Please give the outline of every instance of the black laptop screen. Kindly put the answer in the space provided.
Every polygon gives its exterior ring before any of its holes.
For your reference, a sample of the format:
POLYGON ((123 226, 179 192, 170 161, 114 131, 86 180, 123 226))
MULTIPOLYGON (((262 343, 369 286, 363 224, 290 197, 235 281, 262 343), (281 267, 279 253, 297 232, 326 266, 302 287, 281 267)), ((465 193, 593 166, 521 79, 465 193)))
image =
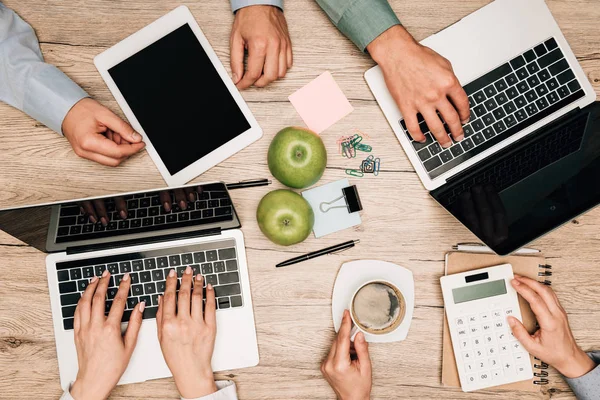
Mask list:
POLYGON ((126 240, 144 243, 157 238, 176 238, 184 234, 189 237, 199 231, 236 228, 240 226, 225 184, 221 183, 207 184, 136 193, 94 198, 15 209, 0 210, 0 229, 22 241, 44 252, 53 252, 79 248, 93 249, 105 247, 112 243, 124 244, 126 240))
POLYGON ((600 176, 600 103, 597 102, 527 136, 526 140, 504 149, 501 156, 495 155, 485 160, 464 175, 431 193, 436 200, 494 251, 502 255, 508 254, 592 208, 600 203, 600 186, 597 181, 600 176))

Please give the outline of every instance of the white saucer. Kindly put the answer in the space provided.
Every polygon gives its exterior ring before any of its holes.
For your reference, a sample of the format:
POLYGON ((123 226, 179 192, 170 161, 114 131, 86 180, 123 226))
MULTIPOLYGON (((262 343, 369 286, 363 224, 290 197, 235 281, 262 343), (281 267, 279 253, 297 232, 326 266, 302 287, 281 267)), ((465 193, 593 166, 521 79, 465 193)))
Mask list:
POLYGON ((379 279, 388 281, 396 286, 402 293, 406 302, 406 311, 404 319, 397 329, 389 333, 381 335, 365 334, 365 339, 371 343, 379 343, 401 341, 406 339, 413 316, 414 306, 414 283, 412 271, 392 263, 376 260, 357 260, 345 263, 341 267, 335 282, 332 299, 332 314, 335 331, 339 330, 344 310, 348 308, 353 293, 366 282, 379 279))

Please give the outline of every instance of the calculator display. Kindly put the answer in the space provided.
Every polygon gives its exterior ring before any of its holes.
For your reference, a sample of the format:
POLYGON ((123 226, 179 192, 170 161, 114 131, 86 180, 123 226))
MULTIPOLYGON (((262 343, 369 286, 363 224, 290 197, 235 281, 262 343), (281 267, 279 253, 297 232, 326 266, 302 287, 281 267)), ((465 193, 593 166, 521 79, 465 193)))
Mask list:
POLYGON ((452 292, 455 304, 491 297, 508 293, 507 292, 504 278, 499 280, 474 285, 452 289, 452 292))

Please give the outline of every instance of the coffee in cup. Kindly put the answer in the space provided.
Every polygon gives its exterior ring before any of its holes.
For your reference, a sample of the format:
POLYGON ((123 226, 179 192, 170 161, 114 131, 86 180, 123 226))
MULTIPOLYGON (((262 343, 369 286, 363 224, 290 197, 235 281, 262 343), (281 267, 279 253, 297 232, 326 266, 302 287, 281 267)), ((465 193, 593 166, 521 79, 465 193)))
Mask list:
POLYGON ((381 280, 368 282, 359 288, 353 295, 350 306, 350 313, 353 321, 357 328, 366 333, 377 335, 387 334, 395 330, 402 323, 406 310, 406 304, 403 296, 399 289, 389 282, 381 280))

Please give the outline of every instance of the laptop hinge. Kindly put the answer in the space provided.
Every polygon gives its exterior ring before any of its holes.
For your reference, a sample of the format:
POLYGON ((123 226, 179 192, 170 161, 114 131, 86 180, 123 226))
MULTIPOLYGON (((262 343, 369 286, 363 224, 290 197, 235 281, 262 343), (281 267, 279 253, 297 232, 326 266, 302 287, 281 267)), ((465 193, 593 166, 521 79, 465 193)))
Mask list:
MULTIPOLYGON (((530 142, 537 140, 538 136, 535 134, 543 130, 547 130, 549 124, 553 124, 552 128, 556 128, 573 116, 581 111, 581 107, 576 107, 571 111, 556 119, 539 128, 520 139, 508 146, 502 149, 502 157, 506 156, 508 152, 516 149, 530 142)), ((445 184, 451 184, 470 174, 485 164, 489 164, 490 158, 498 154, 496 152, 457 174, 447 179, 445 184)))
POLYGON ((121 241, 104 243, 71 247, 67 247, 66 252, 68 255, 85 253, 94 251, 116 249, 120 249, 124 247, 128 247, 145 244, 150 244, 182 239, 219 235, 221 232, 221 227, 209 229, 172 234, 153 237, 146 237, 121 241))

